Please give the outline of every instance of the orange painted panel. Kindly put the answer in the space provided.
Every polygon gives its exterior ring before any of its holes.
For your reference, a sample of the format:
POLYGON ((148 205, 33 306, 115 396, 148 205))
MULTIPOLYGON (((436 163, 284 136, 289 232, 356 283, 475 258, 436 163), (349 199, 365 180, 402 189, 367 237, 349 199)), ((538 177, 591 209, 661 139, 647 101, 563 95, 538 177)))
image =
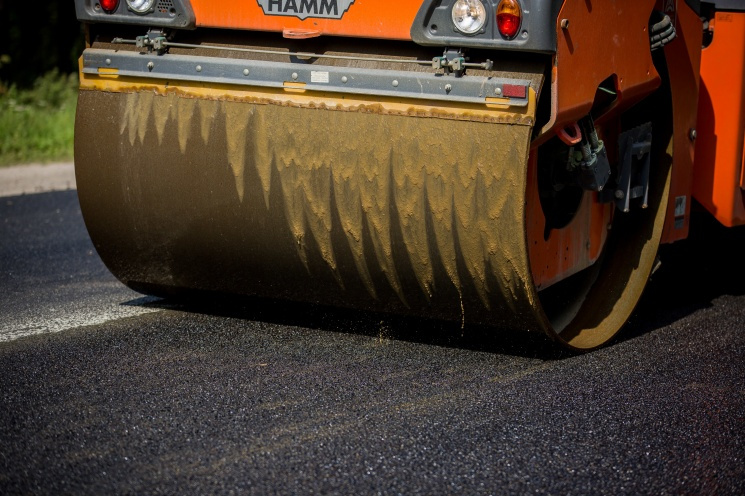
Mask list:
POLYGON ((659 86, 660 79, 654 67, 649 49, 648 21, 656 0, 566 0, 557 19, 557 52, 553 76, 553 121, 548 125, 555 131, 578 120, 590 112, 598 85, 613 74, 617 76, 617 94, 616 106, 628 107, 659 86), (566 28, 562 28, 562 22, 566 24, 566 28))
POLYGON ((564 228, 551 230, 548 239, 544 239, 544 231, 546 220, 541 207, 538 187, 537 168, 537 149, 532 149, 529 160, 526 200, 526 220, 528 247, 531 269, 535 285, 539 289, 544 289, 557 282, 588 267, 598 259, 607 239, 608 227, 611 222, 614 208, 612 203, 603 204, 598 201, 597 193, 586 192, 577 213, 569 224, 564 228))
MULTIPOLYGON (((303 20, 293 16, 273 15, 266 15, 257 0, 190 0, 196 17, 197 26, 204 27, 225 28, 283 32, 288 31, 321 35, 354 36, 385 39, 409 40, 411 27, 418 11, 422 4, 422 0, 355 0, 340 19, 307 18, 303 20)), ((343 7, 340 0, 331 0, 338 6, 340 14, 343 7)), ((304 0, 294 0, 294 4, 300 9, 304 0)), ((321 5, 322 0, 313 2, 317 7, 321 5)), ((281 0, 280 4, 285 5, 288 0, 281 0)))
POLYGON ((701 89, 699 97, 698 118, 693 195, 703 205, 725 226, 745 225, 745 205, 743 197, 743 152, 745 136, 745 13, 718 12, 715 17, 713 42, 702 51, 701 68, 701 89))
POLYGON ((574 219, 564 228, 551 231, 548 239, 544 239, 545 218, 541 209, 535 173, 537 145, 551 137, 557 131, 587 115, 592 108, 597 88, 606 79, 615 75, 617 98, 610 110, 622 111, 632 106, 659 86, 660 78, 652 61, 649 43, 648 22, 656 0, 566 0, 557 19, 557 52, 552 74, 552 119, 543 129, 543 136, 534 141, 529 169, 526 211, 530 261, 535 284, 540 288, 544 288, 585 268, 597 260, 607 239, 608 227, 612 220, 614 205, 598 203, 597 194, 587 193, 574 219))
MULTIPOLYGON (((683 2, 679 2, 675 11, 666 11, 675 22, 677 38, 664 47, 670 81, 673 112, 673 166, 667 215, 661 243, 670 243, 688 237, 693 180, 694 154, 695 144, 690 138, 690 131, 697 127, 697 100, 696 96, 699 92, 699 77, 698 73, 701 59, 702 23, 698 15, 683 2)), ((662 8, 668 4, 661 0, 658 5, 662 8)))

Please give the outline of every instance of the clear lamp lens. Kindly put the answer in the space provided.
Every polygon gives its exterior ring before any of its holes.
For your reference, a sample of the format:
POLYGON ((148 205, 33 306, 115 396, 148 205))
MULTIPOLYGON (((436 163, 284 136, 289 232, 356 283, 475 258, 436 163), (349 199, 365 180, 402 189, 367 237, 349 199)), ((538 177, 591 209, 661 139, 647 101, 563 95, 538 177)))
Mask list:
POLYGON ((472 34, 476 33, 483 28, 486 22, 486 13, 484 5, 481 0, 457 0, 453 6, 452 11, 452 19, 455 26, 458 30, 465 34, 472 34))
POLYGON ((137 13, 145 13, 152 9, 155 0, 126 0, 128 5, 130 9, 137 13))

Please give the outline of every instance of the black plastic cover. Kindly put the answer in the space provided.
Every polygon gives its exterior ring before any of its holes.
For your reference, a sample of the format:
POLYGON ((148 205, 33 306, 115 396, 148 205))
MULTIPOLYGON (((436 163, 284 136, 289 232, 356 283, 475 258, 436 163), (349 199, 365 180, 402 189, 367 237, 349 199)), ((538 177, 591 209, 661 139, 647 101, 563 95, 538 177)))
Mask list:
POLYGON ((181 29, 194 29, 196 25, 195 16, 189 0, 156 0, 152 10, 144 14, 138 14, 129 9, 126 0, 120 0, 116 9, 111 13, 107 13, 101 8, 98 0, 75 0, 76 15, 79 21, 95 23, 114 23, 132 25, 143 25, 151 27, 165 27, 181 29))
POLYGON ((499 32, 496 25, 496 10, 500 0, 483 0, 487 13, 487 21, 482 31, 472 35, 467 35, 457 31, 453 24, 451 14, 452 7, 456 0, 425 0, 416 17, 410 33, 413 41, 421 45, 458 47, 493 48, 549 53, 556 52, 556 20, 563 0, 518 0, 523 12, 520 30, 514 39, 504 38, 499 32))
POLYGON ((712 3, 717 11, 745 12, 745 0, 706 0, 706 3, 712 3))
POLYGON ((685 2, 696 14, 700 16, 701 14, 701 1, 699 0, 685 0, 685 2))

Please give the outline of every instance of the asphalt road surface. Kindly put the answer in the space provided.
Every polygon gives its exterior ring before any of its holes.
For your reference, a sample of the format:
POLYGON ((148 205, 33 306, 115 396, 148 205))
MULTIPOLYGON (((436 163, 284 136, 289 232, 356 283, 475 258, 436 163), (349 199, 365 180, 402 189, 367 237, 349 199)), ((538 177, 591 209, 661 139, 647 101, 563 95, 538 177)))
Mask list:
POLYGON ((101 264, 87 236, 73 190, 0 199, 0 494, 191 494, 196 493, 315 494, 743 494, 745 490, 745 235, 742 230, 727 231, 699 218, 694 225, 695 238, 665 249, 657 272, 629 326, 612 346, 577 357, 556 352, 541 343, 502 336, 498 331, 426 321, 263 301, 188 306, 138 295, 117 283, 101 264))

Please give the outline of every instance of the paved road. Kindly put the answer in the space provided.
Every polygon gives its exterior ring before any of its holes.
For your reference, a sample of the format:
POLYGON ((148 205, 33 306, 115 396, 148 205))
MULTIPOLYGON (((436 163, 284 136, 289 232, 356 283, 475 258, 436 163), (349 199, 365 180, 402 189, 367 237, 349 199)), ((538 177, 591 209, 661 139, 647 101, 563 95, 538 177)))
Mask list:
POLYGON ((152 310, 134 305, 120 304, 129 300, 137 301, 142 296, 127 289, 108 273, 95 252, 84 226, 75 191, 0 198, 0 342, 32 334, 53 332, 139 314, 152 310))
POLYGON ((564 356, 528 342, 486 334, 484 330, 428 322, 265 302, 192 308, 140 296, 118 285, 102 266, 86 236, 74 191, 0 199, 0 336, 0 442, 0 493, 147 494, 213 493, 392 494, 605 494, 742 494, 745 486, 745 270, 742 263, 744 231, 724 232, 706 223, 695 226, 701 236, 663 252, 663 262, 631 323, 615 345, 583 356, 564 356))

